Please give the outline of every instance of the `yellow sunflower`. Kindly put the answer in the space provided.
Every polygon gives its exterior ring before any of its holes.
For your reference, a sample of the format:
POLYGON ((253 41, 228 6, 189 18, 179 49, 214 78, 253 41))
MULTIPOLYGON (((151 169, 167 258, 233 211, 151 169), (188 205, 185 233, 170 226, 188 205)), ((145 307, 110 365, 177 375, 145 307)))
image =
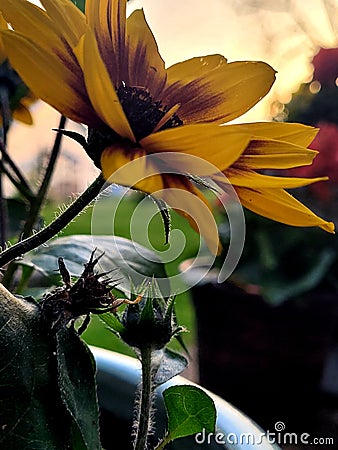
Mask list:
MULTIPOLYGON (((264 214, 264 207, 258 207, 263 197, 272 203, 272 195, 264 183, 256 190, 246 191, 241 183, 250 188, 252 178, 257 185, 260 176, 252 172, 266 162, 273 162, 273 168, 309 164, 316 152, 307 149, 309 130, 291 128, 288 124, 221 126, 246 112, 268 93, 275 79, 275 71, 263 62, 228 62, 222 55, 212 55, 193 58, 166 68, 158 50, 157 44, 141 10, 136 10, 126 20, 126 0, 87 0, 85 14, 78 10, 70 0, 41 0, 42 9, 24 0, 0 0, 0 9, 14 30, 1 33, 12 64, 34 93, 69 118, 88 125, 88 137, 84 147, 107 180, 122 167, 131 161, 141 160, 136 171, 144 171, 144 180, 136 183, 136 187, 150 194, 163 189, 163 199, 171 203, 170 195, 166 197, 165 192, 173 188, 183 189, 206 201, 201 193, 184 173, 202 176, 211 174, 198 173, 198 164, 189 163, 190 159, 180 159, 180 174, 177 174, 177 163, 170 157, 165 168, 161 157, 156 167, 156 159, 144 160, 144 156, 160 153, 179 153, 204 159, 226 173, 230 180, 242 188, 238 190, 245 206, 257 201, 257 212, 264 214), (261 163, 256 162, 256 152, 261 158, 261 163)), ((334 226, 316 216, 299 203, 295 211, 303 217, 296 225, 318 225, 332 232, 334 226)), ((296 207, 281 189, 274 191, 287 214, 296 207)), ((214 252, 218 244, 206 224, 200 231, 214 252)), ((185 211, 184 195, 174 206, 185 211)), ((284 220, 284 214, 276 212, 270 216, 276 220, 284 220)), ((286 179, 285 186, 281 180, 280 187, 289 187, 290 181, 286 179)), ((134 174, 130 174, 130 184, 134 184, 134 174)), ((318 181, 314 179, 301 182, 306 183, 318 181)))
MULTIPOLYGON (((9 88, 9 98, 11 111, 13 119, 17 120, 29 125, 33 123, 32 117, 29 108, 37 99, 28 89, 19 78, 8 62, 8 57, 0 34, 0 75, 2 82, 5 82, 9 88)), ((8 30, 8 24, 0 14, 0 30, 8 30)))

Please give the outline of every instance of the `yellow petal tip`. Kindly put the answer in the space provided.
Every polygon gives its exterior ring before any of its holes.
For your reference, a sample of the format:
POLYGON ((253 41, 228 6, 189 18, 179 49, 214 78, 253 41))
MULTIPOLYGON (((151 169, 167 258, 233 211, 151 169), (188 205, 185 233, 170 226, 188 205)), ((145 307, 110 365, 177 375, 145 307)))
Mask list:
POLYGON ((322 225, 321 228, 326 231, 332 234, 335 234, 335 224, 332 222, 324 222, 326 223, 322 225))

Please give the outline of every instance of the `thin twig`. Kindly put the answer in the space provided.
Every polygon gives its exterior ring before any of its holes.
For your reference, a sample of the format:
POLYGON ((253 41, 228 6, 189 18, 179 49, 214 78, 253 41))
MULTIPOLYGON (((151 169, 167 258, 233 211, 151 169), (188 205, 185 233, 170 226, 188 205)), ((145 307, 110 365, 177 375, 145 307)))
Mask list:
POLYGON ((4 164, 4 161, 0 159, 0 166, 2 171, 19 192, 21 193, 24 198, 30 202, 32 202, 33 201, 35 197, 31 190, 26 190, 26 189, 13 175, 7 168, 4 164))
MULTIPOLYGON (((46 170, 44 176, 37 194, 34 200, 31 204, 29 214, 23 229, 22 235, 22 239, 26 239, 31 234, 37 219, 46 196, 55 167, 58 156, 60 151, 62 138, 62 133, 57 133, 46 170)), ((61 116, 59 126, 59 128, 64 128, 67 119, 63 116, 61 116)))
POLYGON ((29 192, 31 197, 35 196, 34 192, 31 189, 27 181, 22 173, 18 167, 7 152, 4 142, 3 143, 0 139, 0 150, 2 158, 4 163, 8 164, 13 171, 16 176, 17 176, 18 180, 23 186, 27 192, 29 192))
MULTIPOLYGON (((9 94, 8 87, 2 84, 0 86, 0 103, 1 107, 2 129, 2 136, 5 147, 7 138, 7 133, 10 125, 11 117, 11 113, 9 99, 9 94)), ((7 218, 7 213, 3 191, 3 173, 0 167, 0 244, 2 249, 5 244, 6 240, 7 218)))

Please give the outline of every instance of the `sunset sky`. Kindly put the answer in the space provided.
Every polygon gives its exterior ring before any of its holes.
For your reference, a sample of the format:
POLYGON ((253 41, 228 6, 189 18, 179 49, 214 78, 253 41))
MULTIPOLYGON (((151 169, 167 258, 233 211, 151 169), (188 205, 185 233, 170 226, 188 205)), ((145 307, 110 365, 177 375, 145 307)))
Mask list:
MULTIPOLYGON (((292 92, 296 91, 300 83, 311 78, 311 59, 321 46, 326 47, 338 46, 338 0, 242 0, 131 0, 128 4, 128 13, 137 8, 143 7, 149 24, 157 40, 159 48, 167 66, 194 56, 201 56, 214 53, 220 53, 227 57, 229 61, 240 60, 265 60, 278 71, 276 83, 266 99, 254 108, 243 120, 249 121, 268 120, 272 100, 288 101, 292 92)), ((50 107, 41 104, 35 106, 34 117, 36 124, 32 127, 16 124, 12 129, 9 139, 9 150, 27 169, 39 150, 51 147, 55 135, 51 129, 58 125, 58 115, 50 107)), ((66 151, 75 152, 75 157, 81 160, 82 166, 79 189, 88 184, 95 174, 92 164, 78 145, 66 138, 64 145, 66 151)))

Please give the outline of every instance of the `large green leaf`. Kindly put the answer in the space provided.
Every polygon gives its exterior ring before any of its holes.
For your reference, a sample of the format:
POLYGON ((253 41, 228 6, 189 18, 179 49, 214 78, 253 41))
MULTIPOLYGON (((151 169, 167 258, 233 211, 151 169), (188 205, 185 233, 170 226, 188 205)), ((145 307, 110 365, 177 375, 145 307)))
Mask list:
POLYGON ((72 276, 79 276, 83 271, 83 265, 88 261, 93 250, 96 249, 96 255, 98 256, 104 253, 97 266, 98 272, 106 272, 113 271, 110 275, 112 279, 119 279, 118 288, 119 290, 130 292, 130 280, 136 286, 142 284, 147 277, 150 280, 158 278, 165 279, 166 275, 163 263, 155 253, 137 243, 125 238, 112 236, 107 236, 73 235, 52 240, 46 247, 42 247, 27 254, 19 263, 34 268, 57 283, 60 278, 58 271, 58 258, 63 257, 65 263, 72 276))
MULTIPOLYGON (((213 400, 201 389, 195 386, 189 385, 170 386, 163 393, 163 395, 168 417, 168 431, 163 443, 168 443, 175 439, 191 435, 200 432, 204 429, 208 433, 212 433, 215 431, 216 419, 216 409, 213 400)), ((164 448, 164 445, 157 447, 164 448)))
POLYGON ((8 450, 27 450, 84 449, 89 450, 90 446, 86 447, 76 444, 72 438, 72 418, 62 404, 59 386, 57 381, 55 359, 55 343, 42 322, 39 309, 34 303, 15 297, 0 285, 0 389, 0 448, 8 450), (74 446, 69 445, 73 440, 74 446))
POLYGON ((35 303, 15 297, 0 284, 0 448, 8 450, 54 450, 58 449, 81 450, 101 450, 98 429, 98 412, 95 385, 95 371, 92 356, 75 332, 66 328, 60 329, 57 335, 52 334, 41 317, 40 309, 35 303))
POLYGON ((95 450, 101 449, 99 436, 98 409, 95 382, 95 363, 91 353, 86 345, 75 332, 66 328, 62 328, 56 335, 56 343, 57 377, 62 401, 72 419, 72 444, 74 449, 95 450), (73 359, 76 354, 76 360, 73 359))

